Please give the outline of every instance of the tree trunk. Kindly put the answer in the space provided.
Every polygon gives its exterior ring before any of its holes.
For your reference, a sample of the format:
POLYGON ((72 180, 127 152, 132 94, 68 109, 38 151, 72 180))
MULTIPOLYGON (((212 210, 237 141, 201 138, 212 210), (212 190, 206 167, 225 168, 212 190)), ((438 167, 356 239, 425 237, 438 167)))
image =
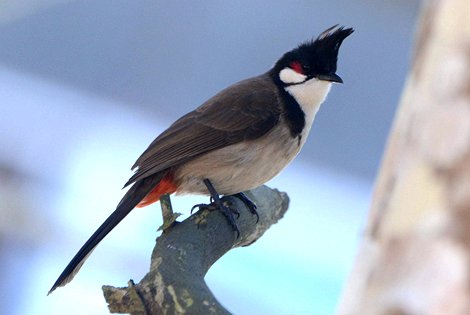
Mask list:
POLYGON ((364 239, 338 311, 339 315, 423 314, 470 315, 470 0, 434 0, 423 2, 412 67, 395 121, 377 182, 364 239))

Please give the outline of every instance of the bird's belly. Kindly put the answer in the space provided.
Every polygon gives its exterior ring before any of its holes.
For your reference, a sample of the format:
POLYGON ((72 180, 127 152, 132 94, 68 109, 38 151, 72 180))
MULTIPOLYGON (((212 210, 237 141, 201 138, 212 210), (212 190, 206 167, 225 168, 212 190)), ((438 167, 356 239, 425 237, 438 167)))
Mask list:
POLYGON ((209 194, 203 182, 206 177, 210 180, 218 193, 228 195, 258 187, 278 174, 298 153, 303 143, 299 138, 293 138, 288 130, 279 130, 275 129, 261 138, 236 144, 210 152, 178 167, 175 173, 175 179, 178 184, 177 194, 192 193, 209 194))

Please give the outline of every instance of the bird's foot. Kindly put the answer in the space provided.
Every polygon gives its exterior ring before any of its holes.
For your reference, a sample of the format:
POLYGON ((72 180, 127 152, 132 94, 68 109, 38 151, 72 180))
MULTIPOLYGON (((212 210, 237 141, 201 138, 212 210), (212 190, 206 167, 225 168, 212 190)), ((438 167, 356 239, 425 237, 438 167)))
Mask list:
POLYGON ((239 199, 246 205, 250 212, 256 216, 256 223, 260 222, 259 221, 259 215, 257 211, 257 205, 252 201, 242 192, 232 195, 233 196, 239 199))
POLYGON ((191 209, 191 215, 195 209, 212 211, 217 210, 221 211, 224 216, 226 217, 228 222, 233 229, 233 230, 237 232, 237 238, 239 237, 240 233, 240 232, 236 223, 234 215, 238 218, 240 214, 237 209, 233 208, 228 205, 223 201, 220 199, 212 201, 210 204, 198 204, 194 205, 191 209))
POLYGON ((212 184, 209 179, 204 179, 203 181, 207 188, 210 194, 212 203, 208 206, 212 205, 222 212, 227 219, 230 225, 236 233, 238 239, 240 235, 240 232, 235 220, 234 215, 235 214, 237 215, 237 219, 241 214, 234 208, 228 206, 220 199, 219 195, 212 184))
POLYGON ((222 200, 218 199, 219 200, 215 200, 213 204, 217 207, 218 210, 222 212, 222 213, 226 218, 229 224, 232 228, 237 234, 237 238, 239 238, 240 234, 240 233, 239 229, 235 220, 234 213, 239 219, 240 214, 237 209, 231 207, 225 204, 222 200))
POLYGON ((192 207, 190 211, 191 215, 192 215, 195 209, 202 210, 214 210, 214 208, 213 204, 208 204, 200 203, 202 204, 197 204, 192 207))
POLYGON ((195 209, 197 208, 199 212, 199 210, 209 210, 211 211, 216 209, 215 204, 214 206, 214 201, 213 197, 210 197, 210 204, 207 204, 203 203, 197 204, 192 207, 190 211, 191 215, 192 215, 195 209))

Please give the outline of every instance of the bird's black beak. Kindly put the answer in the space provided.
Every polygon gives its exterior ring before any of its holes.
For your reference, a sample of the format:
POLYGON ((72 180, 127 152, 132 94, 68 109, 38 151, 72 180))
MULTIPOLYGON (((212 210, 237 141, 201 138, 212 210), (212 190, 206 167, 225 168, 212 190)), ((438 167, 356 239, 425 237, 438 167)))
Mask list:
POLYGON ((317 78, 320 80, 332 82, 339 83, 343 83, 343 82, 342 78, 337 75, 338 74, 333 73, 331 74, 321 74, 317 75, 317 78))

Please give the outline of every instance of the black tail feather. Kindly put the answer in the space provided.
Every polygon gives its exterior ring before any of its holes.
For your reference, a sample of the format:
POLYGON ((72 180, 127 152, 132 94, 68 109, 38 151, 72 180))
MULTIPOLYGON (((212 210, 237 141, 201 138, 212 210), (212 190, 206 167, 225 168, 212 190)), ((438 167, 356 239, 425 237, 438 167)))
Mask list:
POLYGON ((93 250, 103 238, 127 216, 132 210, 161 180, 164 176, 166 172, 160 172, 136 182, 129 190, 122 199, 115 210, 104 222, 87 241, 69 263, 54 284, 48 293, 48 295, 57 288, 65 285, 71 281, 74 277, 93 250))

